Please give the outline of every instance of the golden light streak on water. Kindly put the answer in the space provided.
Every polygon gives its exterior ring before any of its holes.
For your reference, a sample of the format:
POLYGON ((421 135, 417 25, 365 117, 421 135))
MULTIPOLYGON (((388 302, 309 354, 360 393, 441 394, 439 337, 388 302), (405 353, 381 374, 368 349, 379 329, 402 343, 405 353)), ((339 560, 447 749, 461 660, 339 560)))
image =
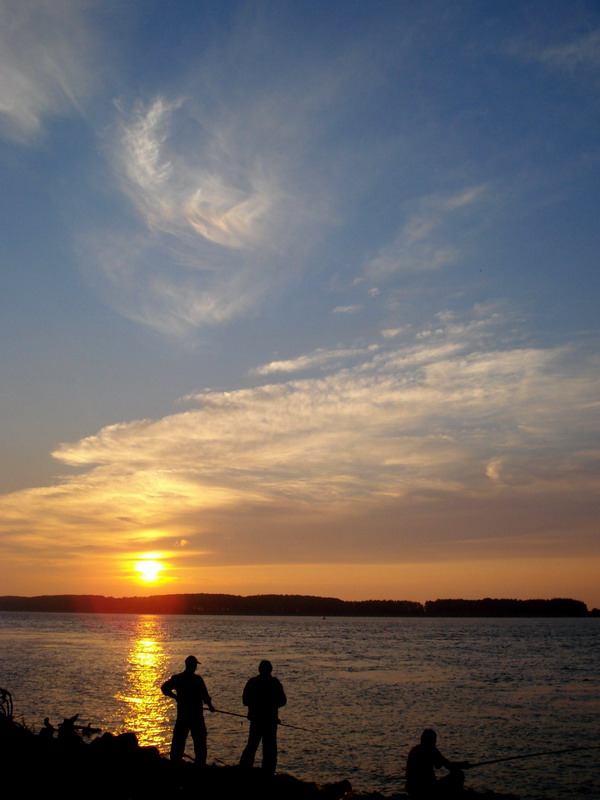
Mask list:
POLYGON ((136 733, 140 744, 157 746, 164 750, 165 742, 165 731, 170 728, 169 715, 169 705, 159 688, 164 681, 168 658, 161 642, 162 625, 161 618, 157 616, 143 616, 138 619, 132 646, 127 658, 126 687, 125 692, 116 698, 127 704, 127 712, 125 718, 125 728, 136 733))

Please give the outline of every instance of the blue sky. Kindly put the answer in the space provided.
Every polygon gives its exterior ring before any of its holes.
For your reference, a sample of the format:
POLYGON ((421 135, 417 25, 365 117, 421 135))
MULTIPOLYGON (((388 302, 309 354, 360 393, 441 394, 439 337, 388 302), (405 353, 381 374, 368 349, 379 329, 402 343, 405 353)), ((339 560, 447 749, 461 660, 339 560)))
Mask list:
POLYGON ((164 565, 162 580, 170 591, 305 592, 351 597, 576 596, 598 606, 598 361, 597 357, 600 13, 594 2, 190 2, 94 2, 90 0, 3 0, 0 4, 1 391, 0 544, 6 593, 81 591, 130 594, 134 560, 150 553, 164 565))

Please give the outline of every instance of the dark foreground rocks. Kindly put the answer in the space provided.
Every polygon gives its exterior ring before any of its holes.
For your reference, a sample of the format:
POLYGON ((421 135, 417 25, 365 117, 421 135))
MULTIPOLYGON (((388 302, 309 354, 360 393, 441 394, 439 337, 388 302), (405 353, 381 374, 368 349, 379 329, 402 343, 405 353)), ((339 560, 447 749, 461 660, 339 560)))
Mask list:
MULTIPOLYGON (((360 800, 406 800, 406 795, 400 794, 385 797, 378 793, 354 793, 348 780, 326 785, 302 781, 285 774, 265 776, 260 769, 245 770, 238 767, 214 766, 199 768, 188 762, 176 764, 162 757, 156 748, 139 746, 135 733, 125 733, 117 736, 107 733, 97 737, 88 744, 73 730, 57 739, 49 728, 38 735, 11 719, 0 715, 0 765, 3 797, 26 800, 49 797, 65 800, 227 800, 334 800, 356 798, 360 800)), ((463 800, 518 800, 518 796, 466 792, 463 800)))

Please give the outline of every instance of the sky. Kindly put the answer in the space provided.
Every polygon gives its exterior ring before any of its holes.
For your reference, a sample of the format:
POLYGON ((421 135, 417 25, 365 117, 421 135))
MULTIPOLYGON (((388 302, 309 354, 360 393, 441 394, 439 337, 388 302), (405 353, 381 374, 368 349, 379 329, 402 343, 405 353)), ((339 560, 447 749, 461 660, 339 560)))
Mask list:
POLYGON ((182 592, 317 594, 352 599, 391 599, 572 597, 600 607, 598 371, 600 7, 592 0, 421 0, 268 0, 245 3, 234 0, 0 0, 0 594, 126 594, 182 592))

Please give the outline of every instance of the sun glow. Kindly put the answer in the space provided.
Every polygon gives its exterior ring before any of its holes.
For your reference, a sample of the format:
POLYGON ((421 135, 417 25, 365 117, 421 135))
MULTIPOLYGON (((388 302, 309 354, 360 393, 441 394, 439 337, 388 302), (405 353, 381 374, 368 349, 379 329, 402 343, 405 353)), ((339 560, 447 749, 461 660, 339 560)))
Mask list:
POLYGON ((138 560, 134 562, 133 566, 139 580, 146 583, 157 583, 162 580, 161 575, 165 568, 165 564, 157 559, 158 554, 154 553, 150 553, 145 555, 138 560))

